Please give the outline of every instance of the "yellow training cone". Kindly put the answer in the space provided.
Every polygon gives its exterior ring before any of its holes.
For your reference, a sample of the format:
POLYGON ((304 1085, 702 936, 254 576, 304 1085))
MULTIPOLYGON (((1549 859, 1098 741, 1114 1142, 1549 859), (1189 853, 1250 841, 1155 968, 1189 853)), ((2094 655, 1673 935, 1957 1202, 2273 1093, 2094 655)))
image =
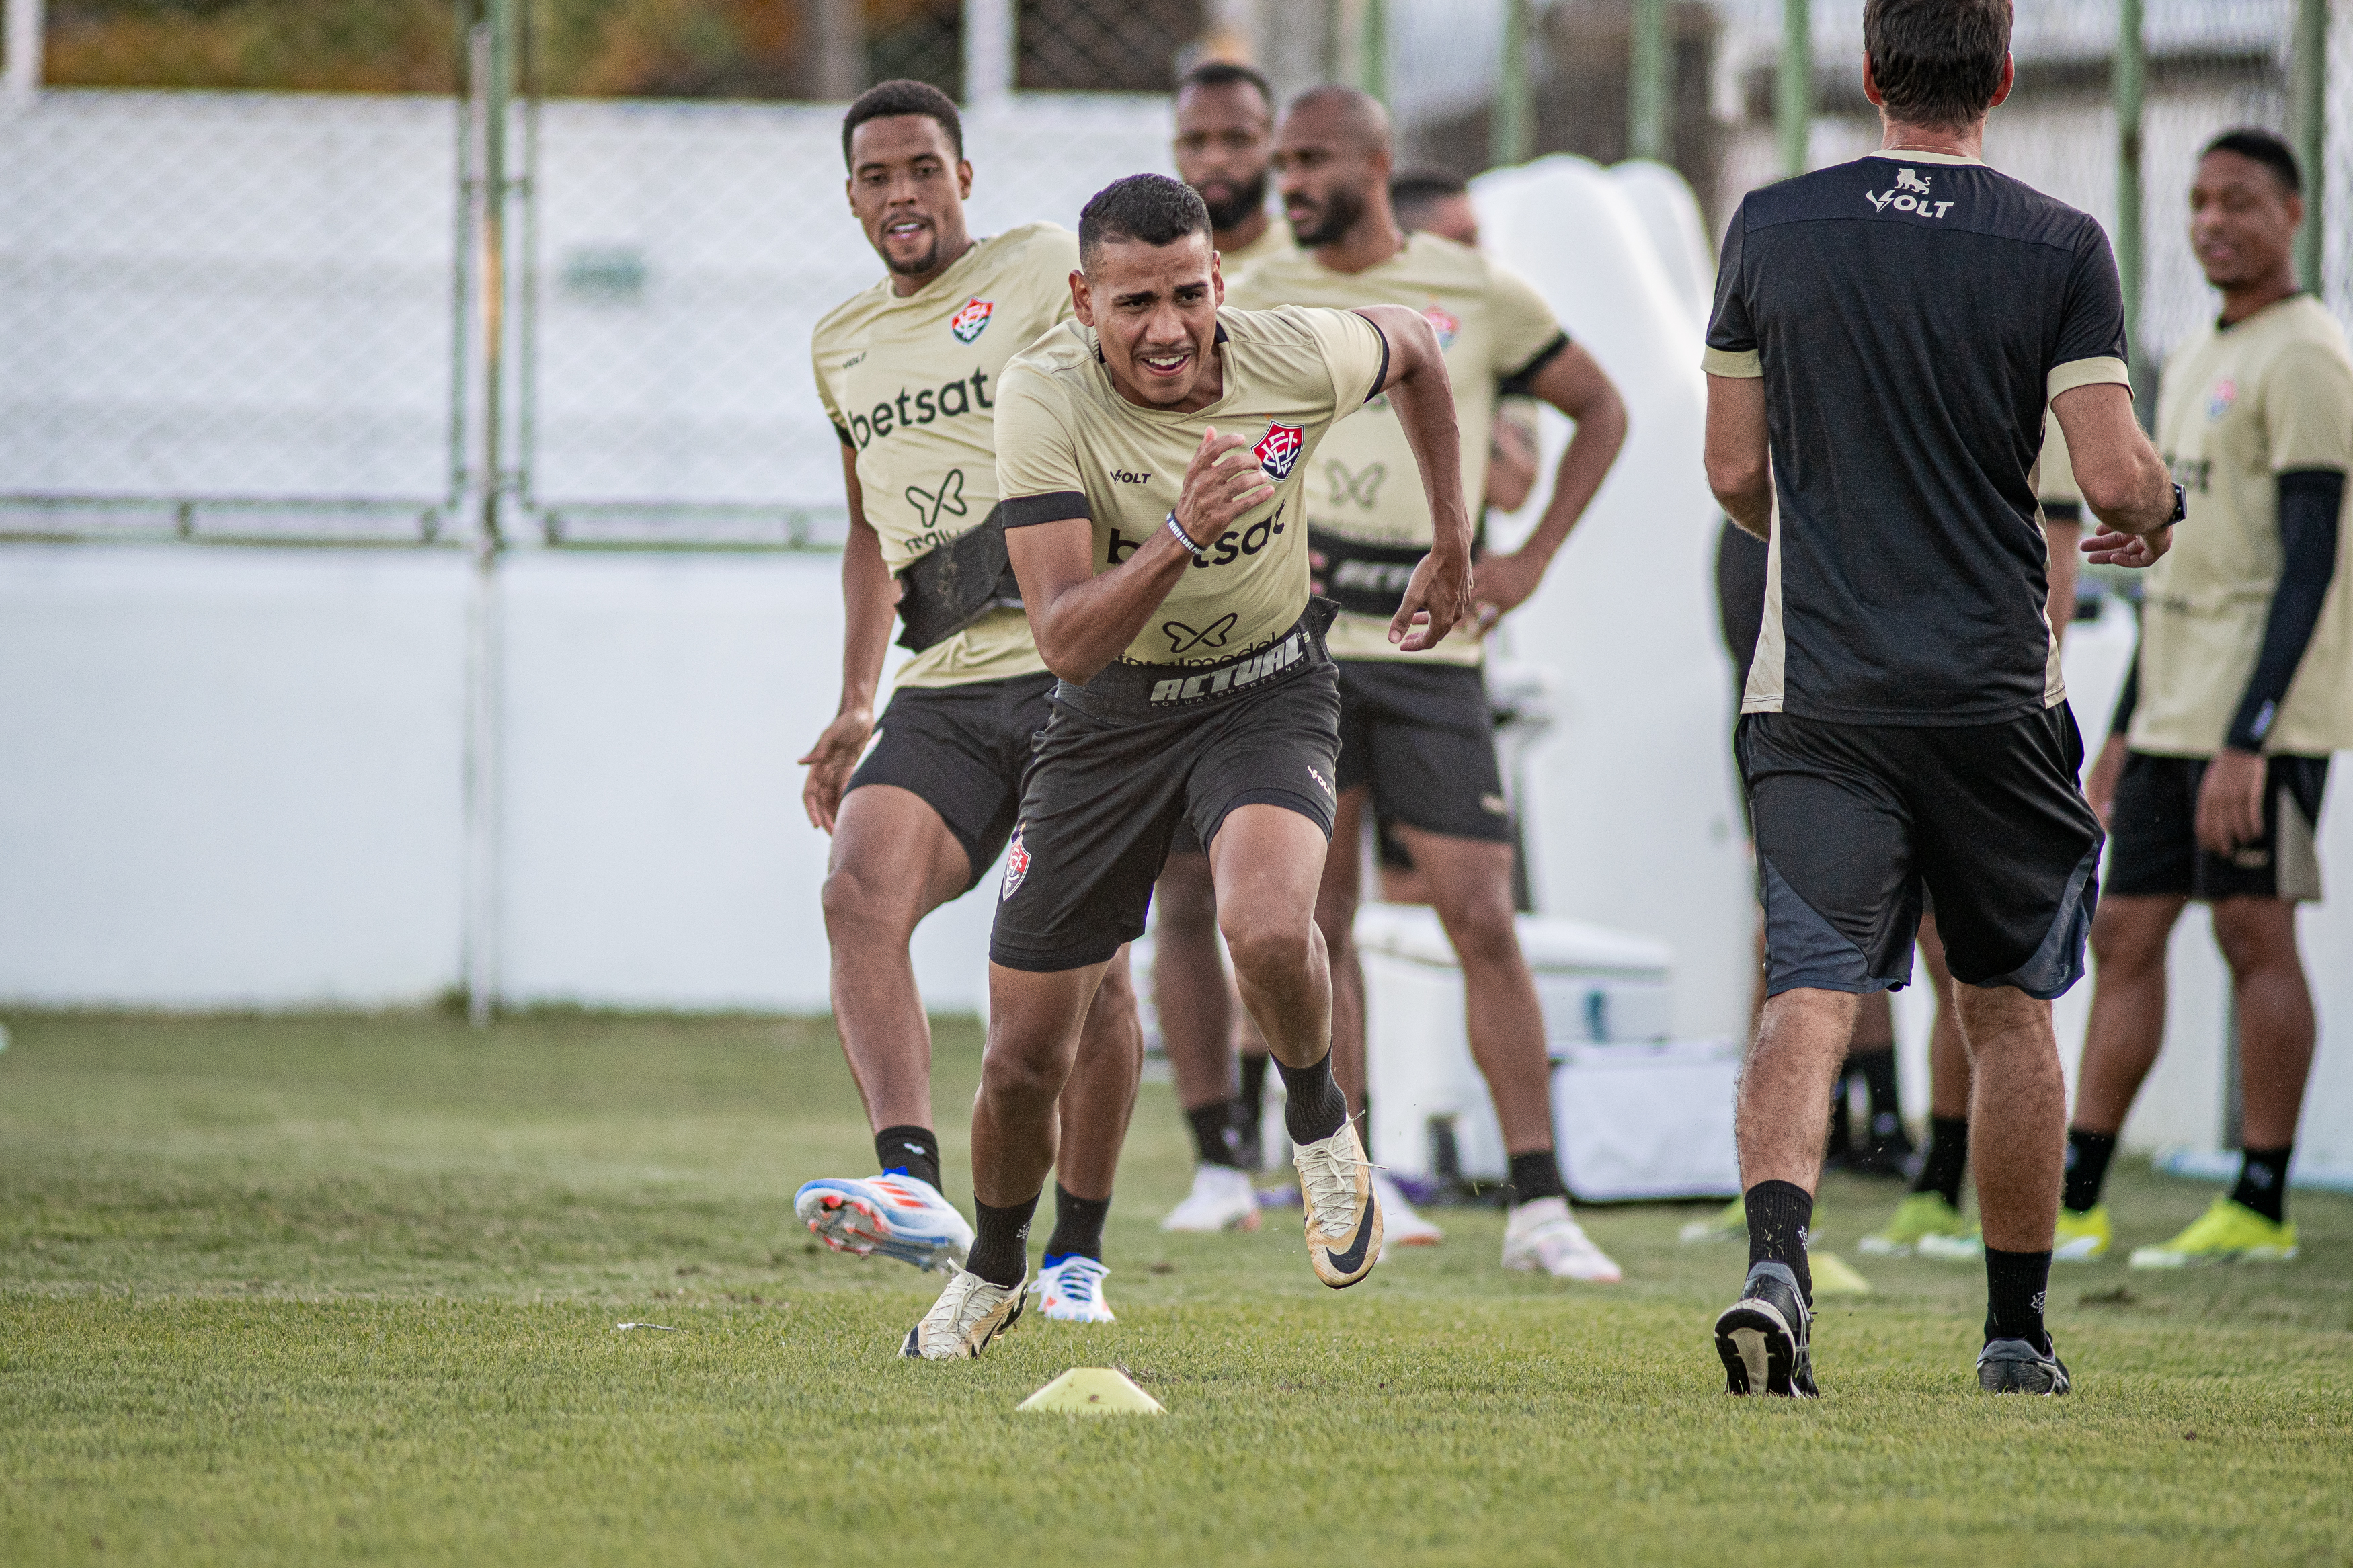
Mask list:
POLYGON ((1872 1293, 1873 1288, 1866 1279, 1834 1253, 1813 1253, 1808 1256, 1816 1296, 1862 1295, 1872 1293))
POLYGON ((1111 1368, 1071 1368, 1018 1405, 1018 1410, 1085 1415, 1115 1414, 1164 1414, 1164 1407, 1123 1373, 1111 1368))

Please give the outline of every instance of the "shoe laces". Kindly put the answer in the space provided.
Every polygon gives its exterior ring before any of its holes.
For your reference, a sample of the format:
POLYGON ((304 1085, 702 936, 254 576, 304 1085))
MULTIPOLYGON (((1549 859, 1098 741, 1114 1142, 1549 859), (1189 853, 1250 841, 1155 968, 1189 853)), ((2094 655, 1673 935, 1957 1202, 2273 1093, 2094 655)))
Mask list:
POLYGON ((1060 1278, 1055 1292, 1064 1299, 1080 1303, 1091 1302, 1095 1299, 1100 1279, 1108 1272, 1107 1267, 1096 1260, 1074 1256, 1056 1267, 1060 1278))
POLYGON ((994 1306, 979 1300, 981 1291, 1002 1289, 969 1270, 960 1270, 952 1279, 926 1319, 927 1323, 935 1323, 951 1332, 961 1334, 994 1306))
POLYGON ((1325 1235, 1346 1236, 1356 1217, 1356 1190, 1354 1166, 1357 1163, 1353 1140, 1346 1140, 1350 1130, 1345 1125, 1337 1134, 1299 1150, 1296 1163, 1308 1208, 1325 1235))

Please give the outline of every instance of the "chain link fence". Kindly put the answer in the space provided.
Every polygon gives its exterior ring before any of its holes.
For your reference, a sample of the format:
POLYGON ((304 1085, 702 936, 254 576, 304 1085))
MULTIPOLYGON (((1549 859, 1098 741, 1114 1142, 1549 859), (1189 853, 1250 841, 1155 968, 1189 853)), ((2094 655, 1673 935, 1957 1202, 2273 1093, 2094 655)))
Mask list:
MULTIPOLYGON (((1071 225, 1086 195, 1117 174, 1169 165, 1169 89, 1183 67, 1209 53, 1259 59, 1285 93, 1331 77, 1364 82, 1391 103, 1405 158, 1472 173, 1503 156, 1567 151, 1613 163, 1639 142, 1641 38, 1659 40, 1651 145, 1685 174, 1717 223, 1744 191, 1786 172, 1782 85, 1787 0, 397 0, 399 54, 337 65, 317 42, 298 50, 310 85, 448 89, 287 93, 58 87, 0 110, 0 536, 145 534, 434 542, 463 532, 480 483, 488 292, 470 177, 483 174, 480 32, 497 10, 518 27, 506 158, 501 482, 511 540, 556 543, 823 545, 840 527, 838 458, 809 386, 807 336, 819 315, 880 275, 842 195, 839 100, 873 79, 909 74, 965 97, 977 232, 1043 216, 1071 225), (446 58, 417 41, 445 28, 446 58)), ((2186 245, 2186 186, 2199 145, 2225 127, 2293 121, 2298 0, 2145 0, 2138 335, 2156 361, 2212 307, 2186 245)), ((2042 0, 2019 9, 2017 90, 1989 130, 1990 160, 2118 228, 2120 129, 2115 64, 2124 0, 2042 0)), ((76 0, 50 58, 94 80, 135 79, 123 43, 90 31, 115 9, 166 40, 184 87, 246 86, 255 50, 196 46, 187 18, 296 1, 190 7, 160 34, 152 0, 76 0)), ((1861 0, 1812 0, 1802 145, 1815 166, 1876 145, 1877 121, 1860 94, 1861 0)), ((2333 0, 2327 40, 2325 289, 2330 304, 2353 318, 2353 0, 2333 0)), ((394 0, 303 0, 305 39, 344 37, 318 15, 394 0)))

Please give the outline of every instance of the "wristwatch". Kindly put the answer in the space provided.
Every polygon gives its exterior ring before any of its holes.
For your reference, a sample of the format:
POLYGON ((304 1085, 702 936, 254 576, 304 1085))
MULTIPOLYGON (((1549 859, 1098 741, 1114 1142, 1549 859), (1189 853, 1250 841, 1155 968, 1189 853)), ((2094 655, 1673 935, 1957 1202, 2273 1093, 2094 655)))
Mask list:
POLYGON ((2182 485, 2176 481, 2172 486, 2174 497, 2174 505, 2168 521, 2168 526, 2186 521, 2186 493, 2182 485))

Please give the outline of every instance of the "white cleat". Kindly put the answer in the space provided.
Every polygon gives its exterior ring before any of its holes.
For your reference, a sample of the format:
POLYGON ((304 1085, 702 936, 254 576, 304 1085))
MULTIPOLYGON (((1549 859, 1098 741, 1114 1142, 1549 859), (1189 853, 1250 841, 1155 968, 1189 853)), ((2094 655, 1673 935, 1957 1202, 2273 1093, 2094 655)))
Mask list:
POLYGON ((1440 1226, 1419 1215, 1391 1177, 1377 1168, 1371 1173, 1371 1186, 1380 1205, 1384 1228, 1383 1257, 1398 1247, 1434 1247, 1442 1244, 1445 1234, 1440 1226))
POLYGON ((1503 1248, 1503 1265, 1505 1269, 1544 1273, 1557 1278, 1600 1283, 1618 1283, 1623 1279, 1620 1268, 1590 1239, 1572 1215, 1566 1198, 1550 1195, 1520 1205, 1509 1211, 1503 1248))
POLYGON ((1102 1261, 1078 1254, 1071 1254, 1045 1266, 1029 1289, 1039 1297, 1039 1309, 1049 1320, 1077 1322, 1107 1323, 1116 1321, 1103 1294, 1102 1285, 1110 1269, 1102 1261))
POLYGON ((1171 1232, 1215 1233, 1234 1227, 1251 1232, 1260 1228, 1261 1217, 1256 1193, 1248 1173, 1231 1167, 1204 1164, 1197 1167, 1192 1189, 1187 1197, 1160 1222, 1162 1230, 1171 1232))
POLYGON ((935 1304, 907 1334, 901 1347, 902 1357, 933 1360, 976 1358, 996 1336, 1011 1328, 1021 1314, 1024 1292, 1022 1284, 1007 1287, 992 1284, 969 1272, 958 1268, 935 1304))
POLYGON ((1299 1175, 1304 1211, 1304 1228, 1311 1265, 1318 1278, 1332 1289, 1344 1289, 1365 1279, 1379 1260, 1384 1221, 1371 1170, 1353 1122, 1345 1121, 1333 1136, 1294 1147, 1293 1163, 1299 1175))
POLYGON ((830 1249, 863 1257, 881 1254, 927 1270, 961 1268, 974 1238, 974 1229, 934 1187, 921 1179, 902 1173, 867 1178, 822 1178, 804 1184, 796 1195, 795 1213, 830 1249))

